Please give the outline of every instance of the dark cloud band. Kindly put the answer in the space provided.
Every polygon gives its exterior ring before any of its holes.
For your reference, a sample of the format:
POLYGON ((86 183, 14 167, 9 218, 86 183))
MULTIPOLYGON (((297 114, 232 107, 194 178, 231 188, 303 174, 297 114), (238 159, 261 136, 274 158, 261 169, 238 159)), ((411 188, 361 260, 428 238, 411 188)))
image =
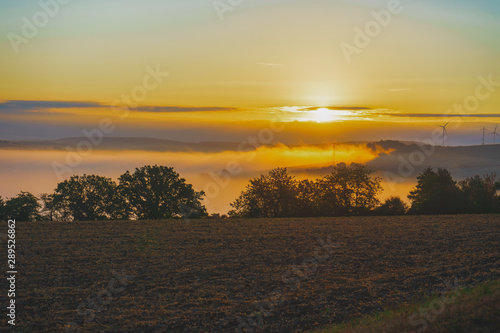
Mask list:
MULTIPOLYGON (((85 108, 109 108, 112 106, 97 102, 67 101, 50 101, 28 100, 8 100, 0 103, 0 112, 5 113, 28 112, 32 112, 45 111, 51 109, 62 109, 85 108)), ((201 107, 167 106, 145 106, 143 107, 128 108, 132 111, 141 112, 173 113, 184 112, 196 112, 219 111, 236 111, 238 108, 228 107, 201 107)))

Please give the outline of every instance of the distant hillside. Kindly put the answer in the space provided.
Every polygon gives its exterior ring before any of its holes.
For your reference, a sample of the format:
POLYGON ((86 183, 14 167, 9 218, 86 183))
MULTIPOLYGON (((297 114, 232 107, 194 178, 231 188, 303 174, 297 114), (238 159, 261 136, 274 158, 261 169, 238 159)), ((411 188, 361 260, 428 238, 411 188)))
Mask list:
MULTIPOLYGON (((372 169, 380 173, 391 172, 399 176, 401 169, 404 173, 413 168, 411 177, 416 175, 429 166, 436 168, 446 168, 458 179, 495 172, 500 176, 500 144, 495 145, 475 146, 463 146, 451 147, 431 146, 413 142, 387 141, 367 143, 367 145, 377 151, 377 146, 391 153, 382 153, 376 158, 367 163, 372 169)), ((309 165, 307 166, 299 166, 289 169, 293 172, 302 172, 321 175, 326 174, 332 171, 332 165, 309 165)))
MULTIPOLYGON (((238 149, 239 143, 231 142, 208 142, 194 143, 152 138, 138 137, 105 137, 101 143, 95 146, 96 149, 103 150, 132 150, 153 151, 157 152, 170 151, 174 152, 183 151, 210 152, 230 151, 238 149)), ((89 139, 82 137, 73 137, 71 138, 64 138, 56 140, 33 140, 29 141, 19 140, 0 140, 0 149, 22 149, 45 150, 67 150, 68 148, 75 149, 82 140, 89 141, 89 139)))
MULTIPOLYGON (((436 168, 448 168, 456 178, 461 179, 478 174, 481 175, 492 172, 497 172, 500 176, 500 145, 442 147, 426 145, 414 142, 390 141, 380 141, 378 142, 352 142, 336 143, 340 145, 357 147, 361 146, 371 149, 375 152, 386 151, 367 163, 372 169, 380 173, 391 172, 400 175, 398 168, 404 172, 413 167, 412 177, 416 175, 428 166, 436 168)), ((238 151, 240 142, 202 142, 196 143, 141 137, 105 137, 102 142, 95 148, 101 150, 126 151, 179 152, 203 152, 210 153, 226 151, 238 151)), ((62 150, 75 149, 79 142, 87 138, 72 137, 55 140, 34 140, 28 141, 0 140, 0 149, 53 150, 62 150)), ((288 169, 296 173, 304 172, 310 174, 326 174, 332 171, 332 165, 328 164, 299 165, 288 169)), ((332 148, 332 143, 327 144, 303 145, 327 150, 332 148)), ((249 149, 252 145, 246 145, 244 149, 249 149)), ((296 144, 288 148, 301 147, 296 144)))
POLYGON ((446 168, 458 179, 495 172, 500 176, 500 144, 495 145, 446 147, 438 146, 432 147, 427 145, 409 144, 402 144, 398 142, 386 141, 378 144, 387 149, 395 149, 389 154, 383 154, 368 163, 373 169, 380 171, 389 171, 397 173, 399 168, 404 172, 405 168, 414 168, 417 173, 429 166, 436 168, 446 168))

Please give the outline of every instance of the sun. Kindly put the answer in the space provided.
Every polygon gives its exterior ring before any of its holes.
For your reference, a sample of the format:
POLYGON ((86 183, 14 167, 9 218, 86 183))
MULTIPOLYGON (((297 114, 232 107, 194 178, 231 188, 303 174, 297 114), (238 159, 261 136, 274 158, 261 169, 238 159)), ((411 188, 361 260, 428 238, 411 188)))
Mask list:
POLYGON ((357 115, 356 111, 342 108, 341 110, 335 108, 331 109, 327 107, 304 107, 294 106, 290 107, 289 106, 285 107, 281 107, 281 111, 286 114, 287 121, 311 122, 322 123, 341 121, 357 119, 357 115))
POLYGON ((352 112, 348 110, 331 110, 327 108, 319 108, 315 110, 308 111, 308 117, 310 121, 314 121, 318 123, 332 122, 342 120, 349 116, 352 116, 352 112))
POLYGON ((312 111, 310 111, 312 119, 317 122, 319 123, 326 122, 330 121, 330 110, 326 108, 319 108, 319 109, 312 111))

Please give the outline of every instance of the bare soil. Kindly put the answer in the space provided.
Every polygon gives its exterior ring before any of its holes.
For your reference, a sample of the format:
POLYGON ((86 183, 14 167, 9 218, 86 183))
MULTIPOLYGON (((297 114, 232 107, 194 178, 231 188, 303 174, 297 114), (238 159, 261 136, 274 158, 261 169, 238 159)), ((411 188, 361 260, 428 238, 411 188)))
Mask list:
POLYGON ((449 291, 464 285, 472 286, 500 277, 500 215, 469 215, 465 216, 427 216, 324 218, 194 220, 189 223, 182 221, 152 221, 53 223, 17 223, 17 330, 25 332, 235 332, 239 331, 270 332, 301 332, 324 327, 419 300, 430 294, 449 291))

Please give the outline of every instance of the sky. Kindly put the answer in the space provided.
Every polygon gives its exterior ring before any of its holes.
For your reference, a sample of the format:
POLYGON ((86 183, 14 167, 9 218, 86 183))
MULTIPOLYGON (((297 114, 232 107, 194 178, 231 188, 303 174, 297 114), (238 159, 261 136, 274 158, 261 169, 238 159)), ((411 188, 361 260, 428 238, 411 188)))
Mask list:
MULTIPOLYGON (((19 0, 0 2, 0 140, 33 140, 83 136, 82 132, 98 129, 103 119, 111 122, 113 129, 105 135, 121 137, 149 137, 183 141, 225 141, 244 142, 250 137, 268 136, 273 143, 296 144, 384 140, 429 141, 449 121, 445 145, 480 145, 484 126, 487 143, 492 143, 494 129, 500 118, 500 7, 499 1, 361 0, 245 0, 239 1, 215 0, 110 0, 106 1, 48 0, 37 1, 19 0)), ((3 167, 4 174, 13 170, 3 167)))
MULTIPOLYGON (((257 1, 243 1, 235 7, 224 7, 219 17, 216 4, 228 2, 205 0, 178 1, 152 0, 70 1, 66 4, 46 0, 42 3, 57 3, 58 8, 51 5, 53 17, 43 20, 45 10, 35 1, 22 1, 0 3, 0 32, 3 37, 0 43, 0 88, 2 100, 94 102, 109 105, 141 84, 147 72, 146 67, 161 68, 168 76, 140 102, 140 106, 227 107, 253 111, 285 106, 346 106, 393 110, 404 113, 443 114, 454 104, 474 93, 478 77, 492 75, 500 79, 500 40, 500 4, 496 1, 422 1, 401 0, 397 14, 392 14, 388 23, 348 62, 340 46, 343 42, 355 46, 355 28, 364 29, 368 23, 374 21, 373 12, 387 11, 392 1, 257 1), (33 37, 20 42, 26 21, 39 24, 33 37)), ((500 94, 482 102, 476 113, 499 113, 500 94)), ((238 112, 237 121, 247 121, 247 112, 238 112)), ((52 119, 51 124, 65 119, 52 119)))

